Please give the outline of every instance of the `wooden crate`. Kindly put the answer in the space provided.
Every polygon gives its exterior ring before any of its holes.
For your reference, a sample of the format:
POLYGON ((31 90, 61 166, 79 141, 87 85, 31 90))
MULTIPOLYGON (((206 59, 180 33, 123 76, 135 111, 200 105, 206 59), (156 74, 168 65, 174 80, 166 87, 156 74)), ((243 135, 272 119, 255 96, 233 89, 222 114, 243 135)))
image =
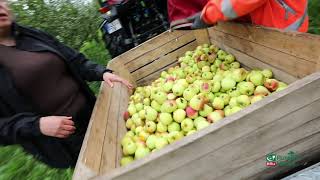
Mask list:
POLYGON ((320 154, 320 75, 318 71, 320 67, 320 36, 302 33, 284 32, 277 30, 230 23, 222 23, 215 27, 204 30, 166 32, 131 50, 113 59, 109 65, 118 74, 128 79, 136 85, 145 85, 156 79, 162 71, 177 64, 177 58, 183 55, 186 51, 195 49, 197 45, 205 43, 212 43, 235 55, 245 68, 269 68, 273 70, 276 78, 291 84, 287 89, 273 94, 229 117, 189 136, 154 153, 125 167, 118 167, 121 154, 120 140, 126 132, 125 123, 122 118, 123 112, 126 110, 130 93, 123 85, 116 83, 113 89, 102 84, 99 96, 94 109, 74 174, 74 179, 111 179, 122 180, 159 179, 163 180, 172 179, 223 179, 272 179, 306 163, 316 161, 320 154), (268 153, 273 152, 285 155, 289 151, 298 152, 299 158, 295 165, 289 167, 285 166, 267 167, 265 158, 268 153))

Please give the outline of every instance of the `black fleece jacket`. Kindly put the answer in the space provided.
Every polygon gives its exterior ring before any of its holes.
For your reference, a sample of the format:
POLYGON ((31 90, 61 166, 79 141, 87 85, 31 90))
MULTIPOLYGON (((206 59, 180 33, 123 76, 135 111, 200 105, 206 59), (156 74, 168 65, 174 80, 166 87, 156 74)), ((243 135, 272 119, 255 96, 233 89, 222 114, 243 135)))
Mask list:
MULTIPOLYGON (((22 96, 15 87, 9 72, 0 63, 0 145, 20 144, 27 149, 27 151, 40 156, 47 156, 32 152, 35 148, 33 145, 37 139, 42 139, 51 138, 41 134, 39 127, 39 118, 45 116, 51 116, 48 114, 44 114, 32 105, 31 101, 22 96)), ((84 55, 64 45, 50 35, 40 30, 13 24, 12 28, 16 43, 16 48, 22 50, 34 52, 40 52, 47 51, 54 53, 59 56, 64 60, 74 79, 78 82, 80 87, 85 95, 87 99, 89 109, 93 108, 96 99, 93 93, 89 88, 85 81, 101 81, 104 72, 113 72, 104 67, 86 59, 84 55)), ((62 165, 58 163, 50 163, 54 166, 59 167, 65 167, 71 164, 67 162, 63 162, 62 165)), ((53 141, 59 140, 53 138, 53 141)), ((42 147, 42 151, 46 149, 42 147)), ((38 145, 40 142, 36 142, 38 145)))

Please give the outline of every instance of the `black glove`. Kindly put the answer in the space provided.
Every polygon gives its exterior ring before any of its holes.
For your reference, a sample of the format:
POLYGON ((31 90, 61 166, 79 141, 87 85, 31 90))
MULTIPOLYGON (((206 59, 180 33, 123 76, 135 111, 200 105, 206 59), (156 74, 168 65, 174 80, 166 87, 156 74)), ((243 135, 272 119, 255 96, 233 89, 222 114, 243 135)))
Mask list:
POLYGON ((206 28, 212 26, 207 24, 201 19, 201 12, 199 12, 194 15, 187 18, 188 21, 192 23, 191 29, 201 29, 206 28))

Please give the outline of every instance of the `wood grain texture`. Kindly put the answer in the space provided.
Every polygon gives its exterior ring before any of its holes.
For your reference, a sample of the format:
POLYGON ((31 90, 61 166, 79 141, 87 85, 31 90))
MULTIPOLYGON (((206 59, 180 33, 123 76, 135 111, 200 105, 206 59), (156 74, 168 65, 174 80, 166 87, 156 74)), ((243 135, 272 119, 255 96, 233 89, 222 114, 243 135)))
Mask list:
MULTIPOLYGON (((142 179, 173 179, 179 176, 179 178, 196 179, 203 176, 199 175, 202 169, 198 167, 210 167, 204 171, 211 173, 211 179, 224 174, 214 174, 211 172, 220 173, 225 173, 239 168, 234 165, 231 163, 239 157, 243 157, 248 162, 247 152, 251 149, 259 155, 259 151, 254 151, 255 148, 260 148, 249 144, 253 141, 261 143, 264 143, 253 135, 261 133, 259 137, 265 137, 264 141, 272 138, 272 133, 269 128, 282 124, 280 134, 290 132, 298 127, 300 123, 305 123, 311 120, 315 117, 319 117, 318 111, 308 111, 303 108, 319 100, 320 94, 320 73, 316 73, 297 81, 284 90, 266 98, 219 122, 214 125, 187 137, 163 149, 152 154, 141 160, 134 162, 126 167, 114 170, 107 175, 95 179, 142 179), (302 118, 297 122, 285 123, 290 121, 290 114, 296 112, 297 117, 307 116, 305 122, 302 118), (241 150, 235 146, 241 144, 241 142, 249 143, 248 150, 242 154, 241 150), (220 157, 219 164, 215 166, 212 157, 220 157), (218 153, 214 156, 205 157, 212 153, 218 153), (250 137, 254 139, 246 141, 246 137, 250 137), (225 152, 226 149, 235 150, 225 152), (229 157, 228 153, 231 153, 229 157)), ((277 142, 285 142, 289 144, 299 141, 304 133, 308 136, 308 132, 315 133, 319 132, 319 130, 309 126, 311 129, 302 128, 301 133, 296 134, 292 132, 290 135, 277 136, 277 142)), ((263 153, 277 149, 281 149, 281 145, 271 144, 269 147, 267 142, 266 145, 262 147, 263 153)), ((318 104, 310 106, 319 108, 318 104)))
MULTIPOLYGON (((181 48, 187 44, 191 43, 191 42, 195 41, 195 38, 192 32, 188 32, 190 33, 187 33, 182 36, 176 38, 161 46, 154 49, 155 50, 150 51, 146 54, 141 56, 126 64, 125 65, 132 74, 133 72, 133 77, 136 77, 136 73, 135 75, 134 72, 138 73, 142 72, 147 68, 141 69, 150 63, 159 59, 162 57, 167 55, 175 51, 177 50, 175 49, 181 48)), ((157 38, 161 38, 161 35, 160 37, 157 38)))
POLYGON ((217 30, 243 39, 245 39, 255 43, 290 55, 295 56, 302 59, 316 63, 320 63, 320 52, 318 48, 320 44, 320 36, 306 33, 294 32, 288 32, 281 30, 277 29, 265 28, 257 26, 252 26, 244 24, 236 23, 221 23, 213 28, 217 30))
POLYGON ((271 48, 266 47, 250 41, 213 29, 209 31, 210 38, 216 41, 226 45, 252 57, 258 59, 264 63, 276 67, 281 70, 298 78, 301 78, 312 73, 316 71, 316 63, 299 58, 279 51, 271 48))
POLYGON ((207 44, 209 44, 210 43, 208 31, 207 29, 197 29, 199 30, 195 30, 193 31, 195 38, 196 36, 196 42, 197 40, 198 45, 207 44))

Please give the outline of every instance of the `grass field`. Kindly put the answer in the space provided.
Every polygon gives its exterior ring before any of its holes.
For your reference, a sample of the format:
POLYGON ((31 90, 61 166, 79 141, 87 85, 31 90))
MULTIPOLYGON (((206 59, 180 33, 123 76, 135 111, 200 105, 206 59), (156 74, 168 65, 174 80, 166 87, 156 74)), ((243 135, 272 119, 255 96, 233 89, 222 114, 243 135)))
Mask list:
MULTIPOLYGON (((26 154, 21 147, 17 146, 8 146, 6 147, 0 147, 0 180, 22 180, 26 179, 31 180, 68 180, 72 178, 73 169, 66 169, 62 170, 56 169, 51 168, 44 164, 36 160, 30 155, 26 154)), ((310 33, 320 34, 320 16, 318 13, 319 8, 320 10, 320 5, 319 0, 312 0, 310 4, 309 12, 310 18, 310 33)), ((90 87, 96 92, 98 91, 100 83, 90 83, 90 87)))

